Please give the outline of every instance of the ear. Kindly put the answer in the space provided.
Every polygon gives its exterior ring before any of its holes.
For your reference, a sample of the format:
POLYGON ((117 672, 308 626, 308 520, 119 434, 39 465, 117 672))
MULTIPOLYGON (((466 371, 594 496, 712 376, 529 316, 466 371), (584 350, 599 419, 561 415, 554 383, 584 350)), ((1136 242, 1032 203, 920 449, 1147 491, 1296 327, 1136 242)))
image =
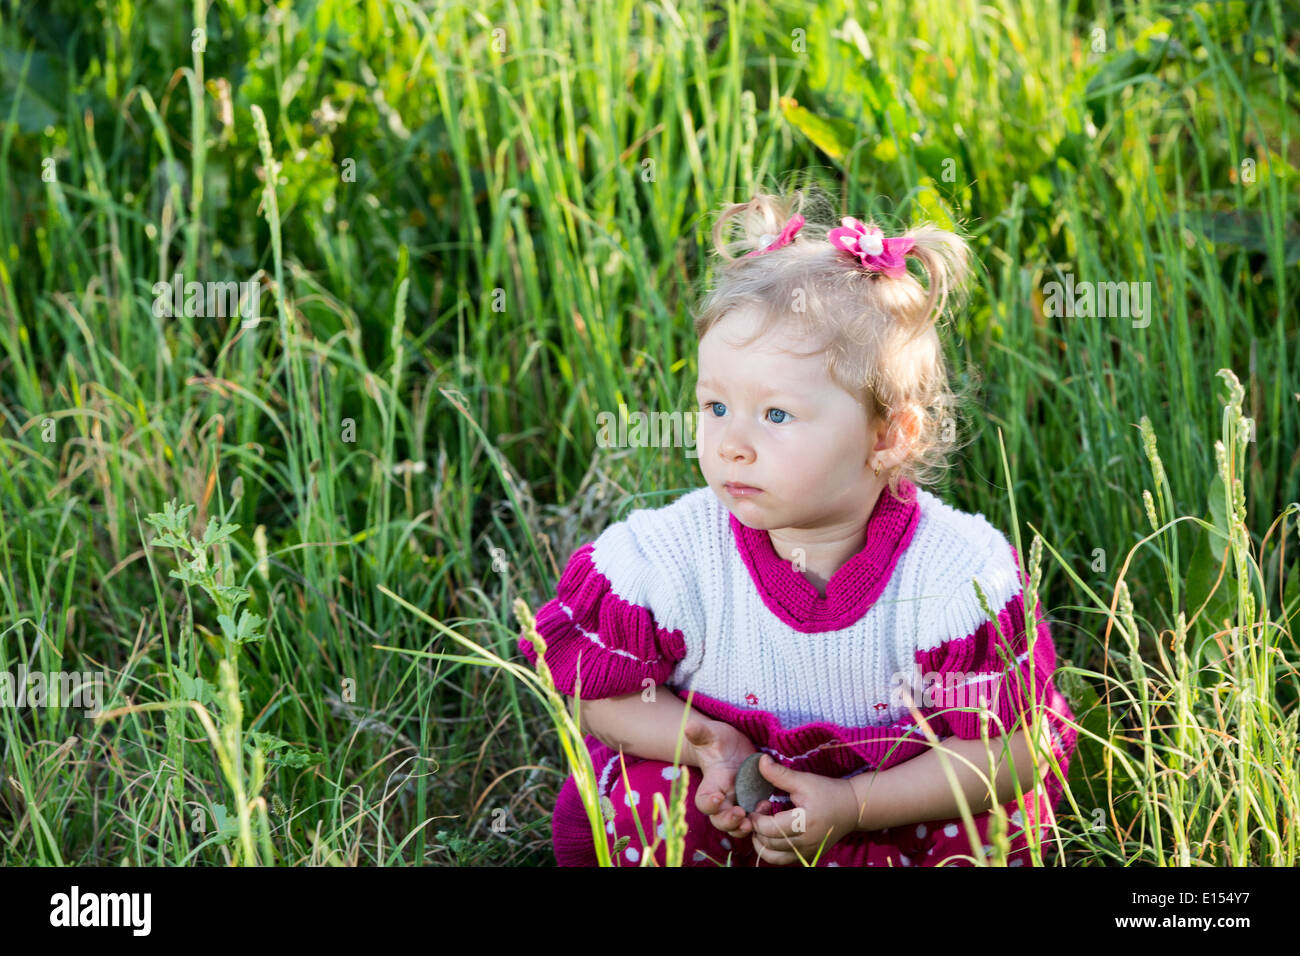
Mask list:
POLYGON ((915 441, 921 432, 922 420, 919 407, 909 404, 900 414, 899 425, 902 434, 909 444, 915 441))
POLYGON ((877 423, 873 435, 875 442, 873 448, 875 452, 894 452, 896 456, 900 456, 910 444, 916 440, 921 431, 922 423, 919 407, 909 404, 897 410, 887 420, 877 423))

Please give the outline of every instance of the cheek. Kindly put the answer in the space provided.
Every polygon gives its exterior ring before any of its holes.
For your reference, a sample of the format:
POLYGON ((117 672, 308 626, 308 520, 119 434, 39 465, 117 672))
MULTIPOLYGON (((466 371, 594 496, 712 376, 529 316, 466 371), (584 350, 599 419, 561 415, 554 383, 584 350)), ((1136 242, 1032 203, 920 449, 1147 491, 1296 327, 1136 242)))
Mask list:
POLYGON ((815 440, 801 442, 798 447, 791 449, 791 460, 800 472, 839 477, 856 474, 862 465, 857 457, 858 449, 848 447, 841 443, 837 443, 828 436, 820 436, 815 440))

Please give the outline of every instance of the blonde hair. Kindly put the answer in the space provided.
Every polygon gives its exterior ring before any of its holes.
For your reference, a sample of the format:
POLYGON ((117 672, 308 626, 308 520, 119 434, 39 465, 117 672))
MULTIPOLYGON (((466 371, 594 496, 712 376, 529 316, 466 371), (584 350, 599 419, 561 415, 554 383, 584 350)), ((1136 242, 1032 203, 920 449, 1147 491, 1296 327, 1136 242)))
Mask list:
POLYGON ((712 286, 700 299, 693 321, 699 339, 734 309, 751 308, 760 316, 757 329, 745 344, 750 344, 776 328, 822 343, 829 378, 868 408, 871 425, 887 422, 891 431, 915 415, 918 433, 908 443, 902 462, 888 472, 889 489, 897 496, 900 477, 919 485, 933 484, 949 466, 952 453, 962 446, 957 437, 958 409, 966 400, 953 391, 937 326, 947 309, 957 310, 971 271, 969 246, 959 235, 924 222, 901 233, 915 242, 905 261, 916 260, 927 277, 927 287, 910 273, 896 277, 864 269, 852 255, 828 243, 827 232, 840 224, 831 200, 814 185, 783 194, 755 193, 749 202, 729 205, 720 212, 712 233, 717 262, 712 286), (766 247, 796 213, 807 220, 790 244, 747 258, 745 253, 766 247), (728 243, 724 227, 740 226, 739 238, 728 243))

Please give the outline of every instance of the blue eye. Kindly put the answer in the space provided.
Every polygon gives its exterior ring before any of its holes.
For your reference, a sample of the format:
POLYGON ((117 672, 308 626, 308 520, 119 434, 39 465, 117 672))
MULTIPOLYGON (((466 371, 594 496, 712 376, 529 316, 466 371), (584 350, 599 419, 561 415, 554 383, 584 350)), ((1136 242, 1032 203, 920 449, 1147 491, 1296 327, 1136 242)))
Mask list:
MULTIPOLYGON (((782 417, 774 419, 770 419, 775 424, 780 424, 784 423, 792 417, 789 413, 777 408, 769 409, 769 414, 773 413, 782 417)), ((716 413, 717 408, 721 408, 724 415, 726 411, 726 407, 725 403, 717 402, 709 402, 702 407, 705 409, 713 409, 715 413, 711 416, 717 418, 723 416, 716 413)))

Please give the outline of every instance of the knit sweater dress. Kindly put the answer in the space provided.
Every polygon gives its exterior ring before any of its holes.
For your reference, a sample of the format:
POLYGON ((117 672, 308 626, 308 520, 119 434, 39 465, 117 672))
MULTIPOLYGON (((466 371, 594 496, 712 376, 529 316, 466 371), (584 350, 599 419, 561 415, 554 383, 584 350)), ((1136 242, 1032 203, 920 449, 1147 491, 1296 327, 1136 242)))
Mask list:
MULTIPOLYGON (((558 583, 557 596, 538 611, 535 625, 547 643, 546 660, 559 691, 572 696, 580 675, 582 700, 630 694, 661 683, 704 715, 740 729, 756 747, 791 769, 840 778, 896 766, 930 750, 906 704, 909 696, 937 737, 979 738, 982 716, 990 739, 1027 725, 1031 681, 1064 778, 1078 736, 1068 703, 1054 685, 1055 652, 1047 624, 1038 610, 1032 655, 1026 630, 1019 554, 982 515, 957 511, 932 494, 903 479, 898 498, 884 488, 866 522, 865 546, 832 575, 823 594, 775 550, 767 532, 744 526, 706 485, 661 508, 636 510, 573 553, 558 583), (999 627, 983 613, 971 578, 978 580, 999 627)), ((826 849, 817 865, 844 866, 968 865, 991 849, 988 811, 975 815, 971 834, 959 816, 849 834, 826 849)), ((647 852, 632 817, 635 812, 659 864, 665 863, 664 823, 652 810, 655 791, 668 798, 680 768, 623 752, 626 783, 618 754, 589 734, 585 739, 600 786, 617 811, 604 830, 611 849, 621 836, 631 837, 614 861, 635 866, 647 852)), ((691 766, 687 805, 686 865, 761 865, 749 835, 729 837, 694 806, 701 771, 691 766)), ((1046 854, 1052 815, 1063 793, 1055 773, 1045 767, 1037 790, 1025 793, 1026 810, 1007 802, 1010 866, 1030 864, 1026 830, 1036 828, 1046 854)), ((592 830, 571 776, 561 788, 552 819, 553 846, 558 865, 596 865, 592 830)), ((771 812, 791 809, 788 793, 775 791, 771 812)), ((523 637, 518 649, 535 665, 537 652, 523 637)))

